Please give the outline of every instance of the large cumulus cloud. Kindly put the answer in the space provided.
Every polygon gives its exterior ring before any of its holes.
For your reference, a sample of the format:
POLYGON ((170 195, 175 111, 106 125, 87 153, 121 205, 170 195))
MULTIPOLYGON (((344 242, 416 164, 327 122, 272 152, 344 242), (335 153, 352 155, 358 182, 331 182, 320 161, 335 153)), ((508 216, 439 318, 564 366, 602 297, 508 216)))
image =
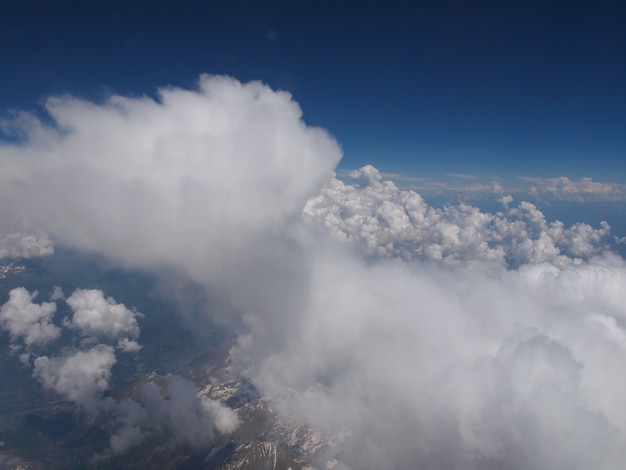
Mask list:
POLYGON ((317 192, 340 158, 339 146, 327 133, 303 124, 301 110, 288 93, 274 91, 258 82, 244 84, 227 77, 202 76, 196 91, 171 87, 159 89, 158 98, 111 96, 105 103, 97 104, 68 96, 47 99, 46 110, 54 122, 50 127, 30 115, 23 115, 13 124, 24 138, 20 145, 0 145, 0 160, 3 170, 0 176, 0 230, 6 233, 26 227, 30 230, 40 229, 61 243, 82 249, 98 252, 124 263, 142 267, 173 266, 198 279, 222 280, 257 251, 257 244, 284 229, 285 223, 300 211, 305 201, 317 192))

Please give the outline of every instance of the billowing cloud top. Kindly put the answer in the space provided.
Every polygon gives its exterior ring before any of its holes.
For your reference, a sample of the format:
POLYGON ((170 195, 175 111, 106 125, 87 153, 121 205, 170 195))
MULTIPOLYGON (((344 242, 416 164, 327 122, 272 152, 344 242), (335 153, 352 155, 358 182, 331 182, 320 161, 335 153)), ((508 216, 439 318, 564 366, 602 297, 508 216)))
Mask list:
POLYGON ((33 116, 23 115, 12 124, 25 137, 19 145, 0 146, 0 200, 0 232, 10 233, 24 226, 42 230, 59 242, 79 248, 96 251, 123 262, 141 266, 173 265, 196 277, 207 278, 217 271, 223 276, 231 264, 243 259, 237 254, 254 249, 255 241, 281 230, 286 222, 297 215, 308 198, 316 194, 324 181, 330 176, 341 155, 338 144, 323 130, 307 127, 301 119, 301 110, 287 92, 276 92, 258 82, 243 84, 229 77, 201 76, 197 91, 170 87, 159 90, 158 98, 113 96, 101 105, 68 96, 51 97, 45 104, 55 126, 47 126, 33 116))
POLYGON ((503 202, 506 213, 493 214, 481 212, 478 208, 463 204, 437 209, 428 205, 420 195, 413 191, 399 189, 390 181, 385 181, 374 167, 367 166, 351 173, 357 185, 348 185, 337 179, 332 179, 317 196, 307 203, 303 215, 305 221, 322 227, 336 239, 354 243, 372 256, 399 256, 405 259, 424 259, 451 264, 480 261, 516 266, 526 263, 547 261, 560 266, 573 262, 579 262, 599 253, 605 246, 610 227, 604 222, 598 230, 582 222, 568 228, 558 221, 549 223, 541 212, 531 203, 523 202, 517 207, 508 209, 513 198, 504 196, 503 202))

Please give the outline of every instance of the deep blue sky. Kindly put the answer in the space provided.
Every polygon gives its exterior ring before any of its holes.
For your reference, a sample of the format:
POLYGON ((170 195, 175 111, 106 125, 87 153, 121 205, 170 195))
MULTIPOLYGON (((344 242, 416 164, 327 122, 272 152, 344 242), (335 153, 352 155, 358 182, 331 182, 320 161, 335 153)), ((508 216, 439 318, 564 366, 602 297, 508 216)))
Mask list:
POLYGON ((50 1, 6 0, 0 14, 0 110, 36 107, 41 98, 54 93, 67 92, 101 100, 108 93, 153 93, 157 86, 169 84, 192 87, 201 72, 230 74, 243 81, 258 79, 292 92, 303 109, 306 122, 326 127, 343 145, 345 156, 340 168, 354 168, 370 162, 383 171, 434 177, 450 172, 501 176, 592 177, 598 180, 626 182, 626 11, 624 1, 493 1, 333 2, 315 1, 269 2, 239 1, 222 2, 174 1, 50 1))

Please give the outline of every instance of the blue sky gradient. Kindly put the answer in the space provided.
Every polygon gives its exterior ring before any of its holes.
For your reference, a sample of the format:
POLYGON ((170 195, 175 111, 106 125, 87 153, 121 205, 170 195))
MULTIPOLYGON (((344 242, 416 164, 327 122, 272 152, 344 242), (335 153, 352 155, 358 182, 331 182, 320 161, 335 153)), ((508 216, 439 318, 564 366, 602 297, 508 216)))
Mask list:
POLYGON ((103 2, 29 0, 5 4, 0 20, 3 63, 0 79, 0 110, 33 109, 49 94, 68 93, 99 100, 111 93, 151 94, 162 85, 193 87, 200 73, 229 74, 243 81, 259 79, 276 88, 289 90, 303 108, 305 122, 327 128, 340 142, 345 153, 339 169, 349 169, 371 163, 383 172, 438 179, 450 173, 509 178, 520 176, 583 178, 626 184, 626 11, 623 2, 601 0, 597 2, 374 2, 277 2, 121 1, 103 2))

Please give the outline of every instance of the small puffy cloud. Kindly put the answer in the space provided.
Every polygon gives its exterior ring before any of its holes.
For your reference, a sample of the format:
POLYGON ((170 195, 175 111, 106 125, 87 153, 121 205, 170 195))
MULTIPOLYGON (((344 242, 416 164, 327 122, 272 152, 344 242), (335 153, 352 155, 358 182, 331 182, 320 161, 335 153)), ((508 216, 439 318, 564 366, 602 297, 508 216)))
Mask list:
POLYGON ((96 404, 102 392, 108 388, 111 372, 111 368, 116 362, 113 347, 99 344, 86 351, 77 351, 58 357, 51 357, 43 356, 35 358, 33 376, 40 381, 45 388, 56 392, 66 399, 89 408, 96 404))
POLYGON ((137 312, 129 309, 124 305, 116 303, 114 299, 110 297, 105 298, 103 291, 94 289, 89 290, 83 289, 76 289, 66 301, 74 312, 69 326, 80 331, 81 335, 89 337, 113 339, 120 338, 120 348, 126 351, 136 350, 138 346, 136 342, 128 340, 130 338, 138 338, 140 330, 136 320, 137 312))
POLYGON ((117 348, 125 352, 135 352, 140 351, 141 347, 137 341, 131 340, 127 338, 122 338, 118 341, 117 346, 117 348))
POLYGON ((513 197, 509 195, 508 195, 501 197, 500 201, 506 210, 507 209, 508 209, 510 204, 514 201, 513 197))
POLYGON ((267 325, 262 317, 249 322, 250 334, 241 337, 233 355, 260 390, 272 396, 281 415, 308 424, 330 436, 346 436, 331 455, 352 468, 510 468, 515 470, 549 468, 618 468, 626 457, 626 413, 622 405, 626 379, 623 369, 626 351, 621 345, 626 317, 626 267, 620 258, 602 257, 579 265, 529 264, 517 270, 483 264, 452 268, 431 263, 406 263, 397 259, 367 260, 335 251, 315 251, 309 290, 299 309, 299 322, 283 333, 289 337, 280 349, 264 350, 266 328, 281 328, 280 324, 267 325), (287 389, 293 392, 282 401, 279 394, 287 389))
POLYGON ((65 296, 62 290, 59 286, 54 286, 52 294, 51 292, 50 300, 54 301, 61 300, 65 299, 65 296))
POLYGON ((44 235, 39 236, 23 234, 19 232, 4 236, 0 235, 0 259, 7 258, 31 258, 49 256, 54 253, 54 245, 50 239, 44 235))
MULTIPOLYGON (((91 416, 107 416, 115 420, 107 426, 115 428, 110 440, 112 454, 120 454, 141 443, 150 435, 164 435, 177 443, 199 447, 209 444, 216 434, 231 433, 239 424, 236 413, 218 402, 200 395, 193 384, 178 376, 168 376, 159 387, 151 382, 144 386, 136 401, 131 399, 119 402, 110 397, 104 398, 102 393, 108 389, 113 367, 117 363, 114 346, 104 344, 88 345, 98 340, 117 340, 116 348, 133 353, 141 348, 133 339, 140 335, 135 313, 98 290, 77 289, 65 300, 74 312, 72 319, 65 322, 66 326, 79 331, 80 335, 90 340, 82 343, 81 350, 69 350, 55 356, 38 356, 31 363, 33 375, 47 390, 51 390, 77 405, 91 416)), ((24 287, 10 291, 10 298, 0 312, 0 323, 14 338, 22 338, 27 345, 44 344, 60 335, 60 329, 50 323, 57 304, 44 302, 40 306, 31 302, 37 294, 30 294, 24 287)), ((55 299, 65 298, 57 287, 52 294, 55 299)), ((107 453, 97 458, 106 458, 107 453)))
POLYGON ((44 345, 60 337, 60 329, 51 322, 57 307, 55 303, 45 302, 37 304, 32 301, 37 297, 37 292, 31 293, 22 287, 10 290, 9 299, 0 310, 0 327, 9 332, 13 341, 20 339, 29 347, 35 345, 44 345))

